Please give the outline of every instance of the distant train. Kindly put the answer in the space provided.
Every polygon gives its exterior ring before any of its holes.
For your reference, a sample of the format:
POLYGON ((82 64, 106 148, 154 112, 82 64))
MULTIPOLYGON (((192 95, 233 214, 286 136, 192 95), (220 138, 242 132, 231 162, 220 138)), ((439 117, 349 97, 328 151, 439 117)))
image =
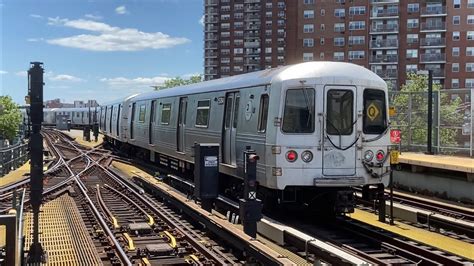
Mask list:
MULTIPOLYGON (((108 143, 158 164, 183 173, 193 173, 193 143, 220 143, 220 161, 219 170, 223 174, 220 182, 227 192, 237 194, 242 192, 243 164, 243 152, 249 147, 255 150, 260 157, 257 166, 257 178, 259 185, 259 197, 266 202, 287 203, 331 210, 337 213, 352 212, 354 206, 352 186, 362 186, 368 188, 373 186, 382 187, 388 183, 389 163, 387 159, 389 152, 389 127, 387 85, 382 79, 372 72, 358 65, 339 62, 309 62, 235 76, 179 87, 130 96, 101 106, 99 122, 101 131, 105 136, 108 143)), ((364 193, 370 193, 370 189, 363 189, 364 193)))
POLYGON ((55 126, 59 117, 59 116, 63 116, 65 120, 71 120, 71 128, 81 128, 86 125, 95 123, 93 122, 98 120, 98 112, 100 107, 91 107, 90 110, 87 106, 83 108, 58 108, 46 109, 48 108, 43 109, 43 126, 55 126), (88 119, 90 115, 90 120, 88 119))

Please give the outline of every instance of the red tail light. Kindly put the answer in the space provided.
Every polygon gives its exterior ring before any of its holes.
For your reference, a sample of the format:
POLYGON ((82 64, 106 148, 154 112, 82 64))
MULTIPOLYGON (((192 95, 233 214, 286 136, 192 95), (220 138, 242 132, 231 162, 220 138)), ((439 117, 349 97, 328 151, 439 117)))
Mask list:
POLYGON ((378 152, 377 150, 376 157, 377 161, 383 161, 385 157, 385 153, 381 150, 379 150, 378 152))
POLYGON ((296 161, 298 156, 296 152, 296 151, 291 150, 286 153, 286 157, 287 161, 292 162, 296 161))

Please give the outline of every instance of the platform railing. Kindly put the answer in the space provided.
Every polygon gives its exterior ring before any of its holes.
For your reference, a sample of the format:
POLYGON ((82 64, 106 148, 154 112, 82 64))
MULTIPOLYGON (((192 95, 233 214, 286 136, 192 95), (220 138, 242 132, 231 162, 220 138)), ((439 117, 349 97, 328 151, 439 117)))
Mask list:
MULTIPOLYGON (((474 125, 473 121, 474 107, 471 103, 474 101, 474 95, 471 89, 444 89, 433 92, 433 149, 436 154, 459 155, 474 157, 474 125)), ((395 107, 396 111, 396 115, 391 118, 391 127, 394 129, 401 129, 402 141, 401 147, 402 151, 425 152, 427 145, 427 110, 428 96, 427 92, 410 92, 390 91, 390 106, 395 107)))
POLYGON ((28 159, 28 143, 19 143, 14 145, 2 148, 0 148, 0 178, 9 173, 9 172, 18 168, 25 163, 28 159))

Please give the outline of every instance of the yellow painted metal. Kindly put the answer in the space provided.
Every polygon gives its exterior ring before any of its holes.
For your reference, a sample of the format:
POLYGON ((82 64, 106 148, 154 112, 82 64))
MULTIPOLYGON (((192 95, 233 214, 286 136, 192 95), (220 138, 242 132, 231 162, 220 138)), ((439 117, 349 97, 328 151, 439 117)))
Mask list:
POLYGON ((129 235, 128 233, 124 233, 123 235, 128 245, 128 250, 132 251, 135 250, 135 246, 133 240, 129 235))
POLYGON ((349 215, 350 217, 363 222, 386 230, 416 241, 417 241, 454 254, 460 256, 464 257, 470 260, 474 260, 474 248, 472 244, 433 232, 429 232, 429 231, 402 223, 397 223, 393 226, 378 221, 378 216, 374 214, 356 209, 354 213, 349 215))
POLYGON ((190 254, 190 258, 194 260, 195 262, 199 263, 199 259, 196 255, 192 254, 191 256, 190 254))
POLYGON ((396 108, 394 107, 390 107, 389 110, 389 116, 395 116, 397 113, 396 108))
POLYGON ((141 258, 142 264, 143 265, 151 265, 151 264, 147 258, 141 258))
POLYGON ((112 223, 115 229, 118 229, 119 227, 119 225, 117 219, 115 217, 111 217, 112 221, 112 223))
POLYGON ((151 226, 155 225, 154 224, 154 220, 152 216, 151 215, 147 215, 147 216, 149 220, 148 224, 151 226))
POLYGON ((177 243, 175 238, 170 232, 166 231, 164 231, 164 233, 170 240, 170 245, 172 248, 176 248, 177 247, 177 243))

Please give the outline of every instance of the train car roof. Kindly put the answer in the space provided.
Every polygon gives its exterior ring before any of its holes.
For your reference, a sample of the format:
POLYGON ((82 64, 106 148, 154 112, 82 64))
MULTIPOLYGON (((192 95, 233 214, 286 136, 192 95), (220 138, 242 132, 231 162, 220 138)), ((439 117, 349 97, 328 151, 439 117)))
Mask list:
POLYGON ((108 102, 107 102, 100 106, 105 106, 117 104, 123 103, 123 102, 128 100, 140 94, 134 94, 129 96, 128 96, 124 98, 115 99, 115 100, 108 102))
MULTIPOLYGON (((70 108, 60 108, 42 109, 45 110, 49 110, 55 112, 69 112, 74 111, 72 112, 87 111, 87 112, 89 111, 89 107, 72 107, 70 108)), ((91 112, 95 110, 95 107, 92 107, 90 108, 91 112)), ((98 106, 97 108, 99 108, 98 106)))
POLYGON ((313 78, 324 80, 324 82, 331 82, 334 84, 340 83, 341 81, 348 82, 353 85, 359 85, 379 87, 386 87, 385 81, 373 72, 361 66, 355 64, 342 62, 317 61, 313 62, 308 62, 265 70, 233 76, 178 87, 143 93, 132 98, 136 101, 157 98, 161 98, 198 93, 203 93, 215 91, 249 87, 271 84, 272 82, 296 79, 313 78))

